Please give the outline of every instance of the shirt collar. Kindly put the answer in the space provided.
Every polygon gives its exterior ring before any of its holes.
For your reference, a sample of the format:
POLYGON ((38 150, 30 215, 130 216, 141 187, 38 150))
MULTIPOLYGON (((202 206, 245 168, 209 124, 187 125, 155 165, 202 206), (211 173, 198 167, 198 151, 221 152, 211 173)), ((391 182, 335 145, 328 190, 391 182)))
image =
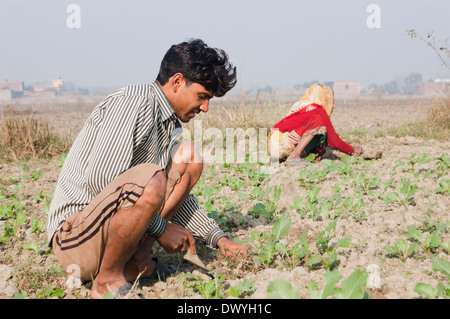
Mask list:
POLYGON ((156 81, 152 83, 152 85, 155 91, 159 108, 159 117, 161 122, 163 122, 172 117, 176 117, 175 112, 172 106, 164 93, 161 88, 157 81, 156 81))

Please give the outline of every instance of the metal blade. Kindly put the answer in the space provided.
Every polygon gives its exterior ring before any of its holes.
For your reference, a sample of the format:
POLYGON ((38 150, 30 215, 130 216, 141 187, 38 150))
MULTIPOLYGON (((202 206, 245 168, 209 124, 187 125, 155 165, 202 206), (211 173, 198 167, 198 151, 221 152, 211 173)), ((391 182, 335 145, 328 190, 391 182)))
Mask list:
POLYGON ((183 258, 196 266, 204 270, 209 271, 206 266, 199 258, 197 254, 194 254, 192 253, 190 248, 188 246, 187 252, 183 257, 183 258))

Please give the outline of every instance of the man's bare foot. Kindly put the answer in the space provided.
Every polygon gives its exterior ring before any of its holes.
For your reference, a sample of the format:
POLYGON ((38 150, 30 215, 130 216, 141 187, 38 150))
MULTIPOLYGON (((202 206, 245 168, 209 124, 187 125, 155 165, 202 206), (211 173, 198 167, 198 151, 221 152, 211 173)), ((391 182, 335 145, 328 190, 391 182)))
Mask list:
POLYGON ((91 298, 94 299, 103 299, 108 293, 116 291, 121 287, 128 284, 128 282, 123 280, 120 280, 115 282, 100 284, 98 283, 97 279, 95 279, 92 286, 91 293, 91 298))

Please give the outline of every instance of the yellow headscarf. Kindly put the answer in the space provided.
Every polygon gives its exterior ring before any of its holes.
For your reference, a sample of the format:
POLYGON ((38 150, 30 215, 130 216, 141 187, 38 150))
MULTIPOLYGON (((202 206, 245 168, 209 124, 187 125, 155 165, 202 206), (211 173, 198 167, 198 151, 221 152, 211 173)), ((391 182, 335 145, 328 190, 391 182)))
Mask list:
POLYGON ((330 117, 334 108, 334 94, 333 89, 325 85, 319 84, 314 84, 305 90, 305 94, 299 101, 294 104, 288 114, 289 115, 311 104, 317 104, 322 106, 326 111, 329 117, 330 117))

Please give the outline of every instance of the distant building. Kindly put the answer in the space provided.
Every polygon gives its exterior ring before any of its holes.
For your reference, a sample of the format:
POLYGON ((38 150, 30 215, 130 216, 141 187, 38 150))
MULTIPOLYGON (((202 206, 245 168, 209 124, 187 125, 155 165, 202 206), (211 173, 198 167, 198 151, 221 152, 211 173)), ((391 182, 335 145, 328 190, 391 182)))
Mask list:
POLYGON ((13 81, 8 81, 0 82, 0 91, 5 91, 0 94, 2 98, 3 99, 7 99, 4 97, 9 96, 9 98, 15 98, 23 96, 24 88, 24 82, 19 80, 11 80, 13 81))
POLYGON ((8 100, 12 98, 12 91, 9 89, 0 89, 0 100, 8 100))
POLYGON ((52 94, 52 92, 55 94, 59 92, 64 83, 63 79, 59 78, 60 79, 52 80, 52 85, 33 85, 34 94, 35 93, 43 93, 52 94))
POLYGON ((334 93, 336 98, 348 98, 359 97, 360 95, 361 90, 360 83, 359 81, 334 81, 333 85, 334 93))
POLYGON ((450 94, 450 79, 435 79, 434 82, 426 82, 421 84, 421 88, 422 94, 427 95, 433 95, 450 94))

